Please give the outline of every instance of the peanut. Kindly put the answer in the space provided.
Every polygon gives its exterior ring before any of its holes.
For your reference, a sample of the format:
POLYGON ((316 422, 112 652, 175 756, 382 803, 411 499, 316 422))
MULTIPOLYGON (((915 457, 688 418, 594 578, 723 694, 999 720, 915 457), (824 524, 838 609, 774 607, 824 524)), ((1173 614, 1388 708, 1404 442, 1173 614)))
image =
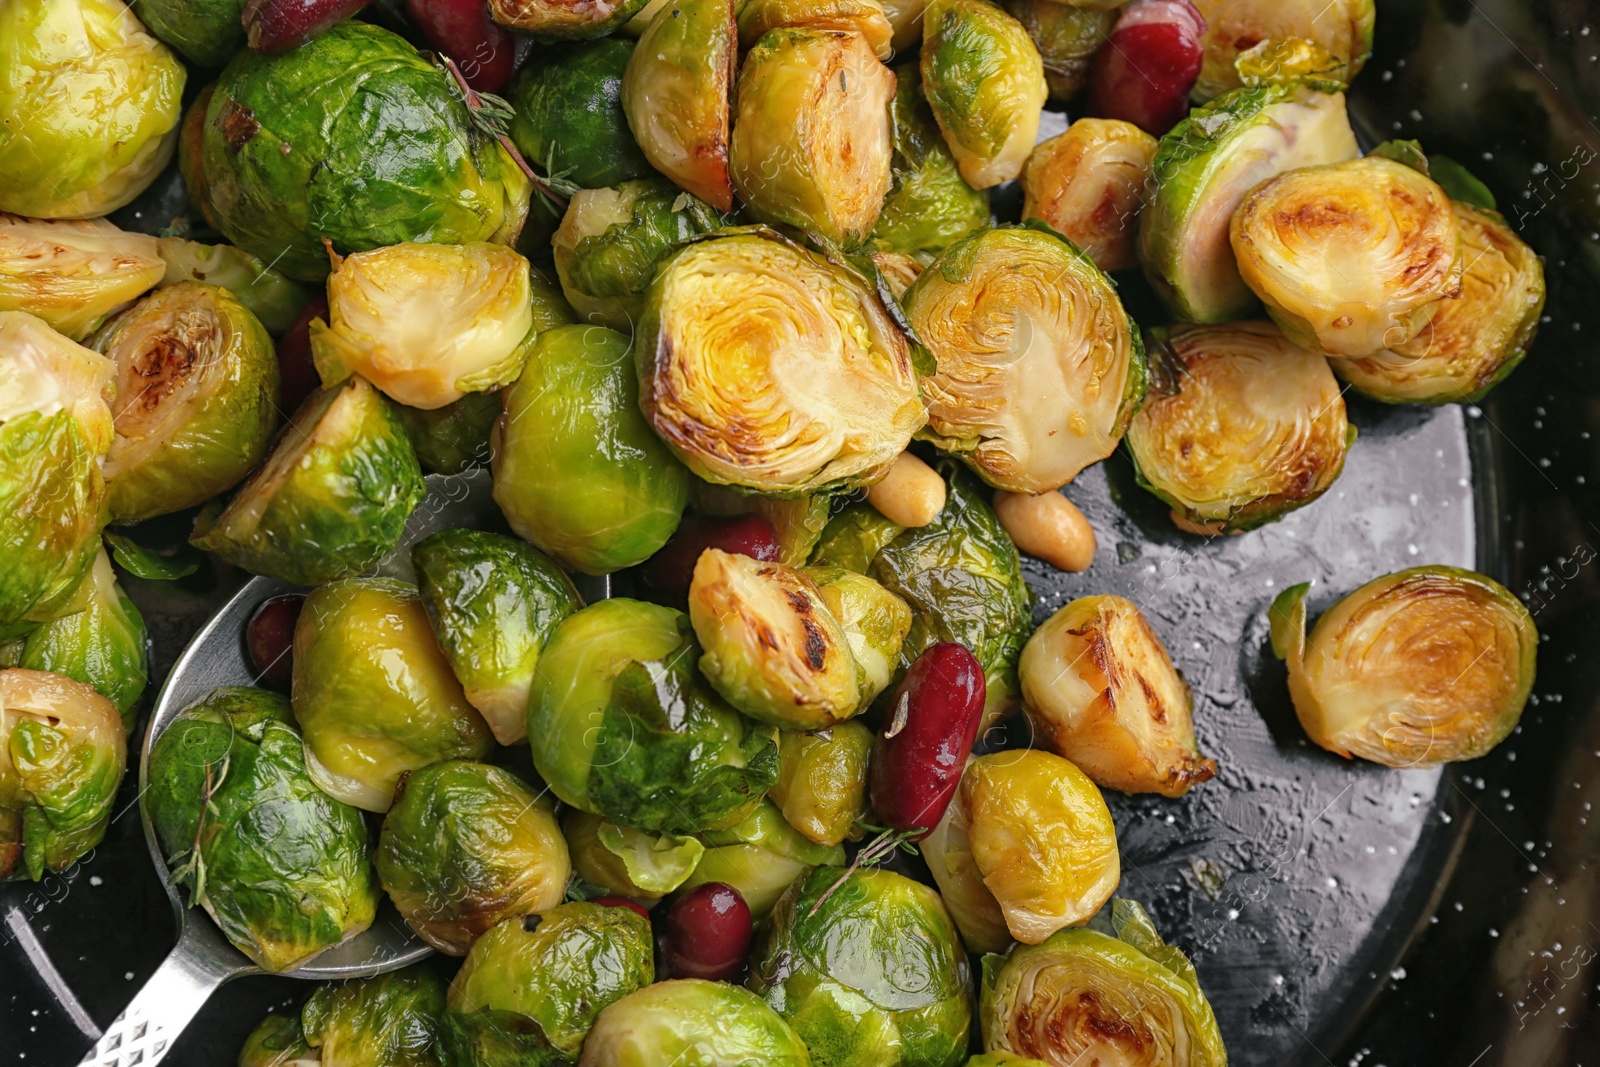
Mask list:
POLYGON ((1097 549, 1095 533, 1084 515, 1070 500, 1057 490, 1034 495, 1014 493, 1000 490, 994 496, 994 508, 1000 522, 1020 550, 1044 560, 1064 571, 1079 572, 1089 569, 1097 549))
POLYGON ((886 518, 904 527, 919 527, 928 525, 941 513, 946 501, 946 486, 940 475, 913 454, 905 451, 894 461, 885 477, 866 491, 867 501, 886 518))

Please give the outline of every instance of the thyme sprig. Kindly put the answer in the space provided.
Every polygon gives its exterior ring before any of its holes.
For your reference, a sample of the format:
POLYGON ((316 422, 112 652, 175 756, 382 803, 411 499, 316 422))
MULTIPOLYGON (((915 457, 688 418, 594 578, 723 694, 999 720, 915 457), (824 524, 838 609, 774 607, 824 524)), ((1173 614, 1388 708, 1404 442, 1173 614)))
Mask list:
POLYGON ((903 832, 858 821, 857 825, 868 831, 876 832, 876 836, 859 850, 850 864, 836 881, 821 894, 811 908, 807 915, 815 915, 825 901, 848 880, 851 875, 861 868, 875 866, 891 857, 898 850, 914 856, 918 851, 914 841, 928 832, 921 827, 903 832))
POLYGON ((496 95, 471 89, 453 58, 441 55, 439 59, 458 87, 472 120, 479 130, 498 141, 533 185, 541 199, 557 214, 564 212, 570 199, 581 188, 559 174, 539 175, 521 154, 509 136, 509 124, 516 115, 511 103, 496 95))
POLYGON ((208 763, 203 791, 203 803, 192 846, 172 859, 179 864, 171 870, 170 879, 176 885, 188 885, 191 895, 191 904, 204 903, 206 886, 206 868, 202 851, 202 847, 207 815, 220 819, 220 815, 212 799, 225 780, 230 766, 230 756, 225 756, 219 765, 208 763))

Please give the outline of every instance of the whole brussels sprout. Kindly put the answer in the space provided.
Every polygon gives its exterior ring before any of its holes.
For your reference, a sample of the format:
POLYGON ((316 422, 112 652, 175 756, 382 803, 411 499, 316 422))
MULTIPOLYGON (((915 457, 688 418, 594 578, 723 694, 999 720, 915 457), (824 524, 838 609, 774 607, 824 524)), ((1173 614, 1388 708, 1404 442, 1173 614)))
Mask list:
POLYGON ((294 631, 292 697, 294 715, 305 735, 306 759, 312 778, 332 796, 362 809, 381 813, 389 810, 400 776, 445 759, 482 759, 493 741, 486 724, 468 702, 433 636, 421 596, 414 587, 390 578, 341 580, 314 590, 306 598, 294 631))
POLYGON ((894 52, 904 52, 918 45, 922 37, 926 0, 883 0, 883 6, 893 32, 891 43, 894 52))
POLYGON ((812 551, 810 562, 813 567, 841 567, 864 574, 881 550, 901 535, 907 529, 891 521, 865 502, 846 507, 828 522, 812 551))
POLYGON ((817 867, 795 882, 779 901, 753 956, 748 985, 789 1021, 808 1046, 818 1067, 877 1067, 892 1063, 908 1067, 954 1067, 966 1059, 972 1007, 968 959, 946 908, 934 890, 894 872, 873 868, 817 867))
POLYGON ((741 48, 751 49, 768 30, 779 28, 797 28, 849 32, 860 35, 880 60, 888 60, 892 54, 891 40, 893 30, 880 0, 747 0, 739 7, 737 22, 741 48))
POLYGON ((1062 930, 1039 945, 1018 945, 1003 958, 991 955, 984 958, 980 1016, 985 1048, 997 1056, 1008 1052, 1043 1058, 1049 1064, 1108 1062, 1150 1066, 1182 1062, 1195 1067, 1225 1067, 1228 1058, 1212 1011, 1200 987, 1193 966, 1178 948, 1164 944, 1141 906, 1120 898, 1087 929, 1062 930))
POLYGON ((154 743, 148 758, 148 789, 143 800, 176 884, 188 887, 192 902, 203 906, 233 944, 269 973, 291 970, 367 928, 374 918, 379 892, 367 854, 367 829, 361 813, 320 790, 308 770, 304 744, 292 723, 289 702, 278 694, 254 688, 222 687, 179 714, 154 743))
MULTIPOLYGON (((996 1051, 978 1054, 968 1058, 962 1067, 1034 1067, 1051 1067, 1044 1061, 1003 1051, 996 1051)), ((1053 0, 1041 0, 1041 2, 1053 2, 1053 0)))
POLYGON ((644 561, 663 546, 677 527, 688 495, 688 474, 646 424, 639 408, 628 337, 601 327, 572 325, 539 334, 526 371, 504 395, 497 445, 492 454, 493 496, 514 531, 568 567, 589 574, 605 574, 644 561))
POLYGON ((865 707, 885 690, 893 679, 900 652, 912 622, 910 609, 905 602, 871 578, 841 567, 808 567, 802 572, 815 583, 828 610, 840 623, 856 664, 861 708, 865 707))
POLYGON ((287 332, 310 299, 309 291, 249 253, 227 244, 205 244, 178 237, 162 237, 157 240, 157 252, 166 265, 162 286, 191 281, 208 283, 226 289, 258 318, 270 334, 279 336, 287 332))
POLYGON ((317 282, 330 272, 325 238, 340 255, 411 241, 444 244, 515 240, 528 210, 531 185, 499 143, 478 131, 444 70, 424 59, 399 36, 367 22, 346 21, 335 24, 300 47, 270 57, 241 51, 222 73, 207 108, 202 138, 203 188, 189 193, 201 196, 228 240, 296 279, 317 282))
POLYGON ((1144 351, 1138 331, 1119 299, 1114 285, 1084 253, 1047 227, 1031 224, 983 230, 950 247, 907 291, 903 303, 912 326, 938 362, 938 372, 922 381, 930 417, 926 437, 962 458, 990 485, 1013 492, 1038 493, 1057 489, 1113 451, 1143 399, 1146 382, 1144 351))
POLYGON ((88 221, 45 221, 0 214, 0 311, 27 311, 72 340, 82 341, 114 310, 137 298, 161 281, 165 269, 157 250, 157 240, 149 235, 121 231, 103 219, 88 221))
POLYGON ((1372 50, 1376 12, 1373 0, 1226 0, 1194 0, 1207 26, 1201 40, 1204 55, 1201 71, 1190 96, 1200 104, 1242 84, 1237 64, 1242 50, 1256 43, 1299 39, 1309 41, 1326 50, 1334 65, 1318 69, 1317 78, 1348 85, 1363 67, 1372 50))
POLYGON ((445 986, 439 977, 424 965, 419 964, 381 975, 320 985, 301 1009, 301 1022, 305 1040, 327 1067, 440 1067, 438 1032, 445 1007, 445 986))
POLYGON ((305 401, 279 437, 267 459, 220 510, 207 509, 198 518, 190 542, 246 569, 299 584, 320 584, 364 571, 394 549, 425 489, 415 452, 392 404, 362 378, 352 377, 341 385, 315 393, 305 401))
POLYGON ((57 674, 21 668, 0 669, 0 881, 27 877, 38 882, 46 872, 63 872, 102 840, 111 818, 111 809, 125 768, 126 750, 123 727, 115 706, 86 685, 57 674))
POLYGON ((510 248, 486 242, 459 245, 404 243, 349 255, 338 262, 327 282, 329 321, 311 320, 310 345, 321 380, 329 386, 358 373, 398 403, 426 410, 438 409, 471 393, 496 390, 519 376, 535 333, 529 261, 510 248))
POLYGON ((815 843, 832 846, 840 844, 866 814, 866 772, 873 734, 859 721, 846 721, 820 733, 781 732, 779 777, 768 794, 793 828, 815 843))
POLYGON ((489 1067, 496 1064, 571 1064, 600 1012, 608 1006, 654 981, 653 938, 649 921, 628 908, 571 901, 537 916, 501 922, 476 941, 451 985, 445 1023, 445 1046, 451 1062, 468 1067, 489 1067), (484 1055, 488 1050, 500 1051, 500 1056, 484 1055))
POLYGON ((836 844, 822 845, 807 839, 789 824, 772 801, 763 801, 748 817, 729 829, 701 833, 706 851, 690 876, 679 886, 682 893, 713 881, 734 887, 746 903, 755 922, 765 919, 791 884, 810 867, 821 865, 837 867, 845 862, 844 850, 836 844))
POLYGON ((891 183, 892 129, 888 106, 895 93, 895 76, 879 61, 865 37, 852 31, 803 28, 779 28, 766 32, 745 57, 737 87, 737 112, 732 131, 729 161, 731 178, 751 218, 763 222, 789 225, 847 247, 861 245, 876 224, 891 183))
POLYGON ((565 295, 582 319, 622 331, 631 331, 643 312, 646 292, 661 258, 689 238, 718 229, 725 220, 705 203, 681 191, 665 178, 628 181, 614 188, 588 189, 575 193, 551 242, 554 262, 565 295))
POLYGON ((297 1015, 267 1014, 247 1037, 237 1059, 237 1067, 301 1067, 318 1061, 305 1041, 300 1019, 297 1015))
POLYGON ((878 479, 926 420, 909 343, 862 277, 768 230, 714 236, 684 246, 663 262, 653 281, 635 343, 639 364, 640 404, 653 428, 693 472, 706 480, 788 497, 848 487, 878 479))
POLYGON ((278 421, 279 367, 271 337, 259 320, 226 289, 200 282, 182 282, 159 289, 111 321, 91 339, 91 345, 115 362, 118 399, 114 439, 104 464, 111 520, 128 523, 198 505, 237 484, 262 460, 278 421))
POLYGON ((924 13, 924 41, 920 61, 923 90, 965 181, 974 188, 984 189, 1017 177, 1034 145, 1048 91, 1041 55, 1023 26, 1003 9, 985 0, 929 0, 924 13))
POLYGON ((462 529, 437 532, 413 546, 411 553, 421 594, 440 645, 469 702, 482 713, 501 744, 509 745, 525 740, 528 696, 540 651, 556 625, 584 605, 570 579, 549 558, 525 542, 499 534, 462 529))
POLYGON ((380 883, 410 927, 435 949, 450 955, 464 955, 475 939, 501 920, 545 911, 562 902, 571 868, 567 848, 549 803, 510 772, 492 766, 460 760, 446 760, 403 775, 385 819, 373 860, 380 883))
POLYGON ((1054 0, 1004 0, 1003 6, 1024 28, 1040 53, 1050 101, 1068 103, 1078 95, 1087 77, 1092 57, 1109 38, 1117 19, 1116 11, 1095 6, 1079 6, 1054 0))
POLYGON ((735 825, 753 809, 777 777, 776 730, 750 722, 722 702, 694 670, 698 652, 686 616, 672 609, 615 597, 590 606, 565 619, 552 634, 539 659, 529 700, 528 727, 536 769, 564 802, 640 829, 671 833, 690 833, 735 825))
POLYGON ((918 842, 918 848, 969 952, 978 953, 1000 952, 1012 943, 1012 937, 999 903, 987 886, 973 856, 968 814, 958 791, 946 807, 935 828, 918 842))
POLYGON ((615 1002, 600 1013, 584 1045, 577 1067, 745 1067, 756 1064, 768 1067, 809 1067, 813 1062, 803 1041, 778 1014, 745 989, 719 982, 696 979, 678 979, 654 983, 615 1002))
POLYGON ((570 808, 563 818, 563 827, 575 872, 583 881, 599 887, 611 894, 649 903, 678 888, 694 871, 706 849, 698 839, 688 836, 650 833, 612 823, 597 815, 570 808))
POLYGON ((1273 651, 1288 664, 1290 693, 1300 722, 1314 743, 1347 758, 1356 756, 1392 767, 1414 767, 1481 758, 1516 728, 1534 681, 1539 636, 1530 612, 1503 586, 1483 574, 1435 564, 1412 568, 1378 578, 1349 594, 1322 615, 1307 636, 1306 584, 1295 585, 1278 596, 1271 609, 1273 651))
POLYGON ((645 5, 646 0, 602 0, 576 5, 547 0, 489 0, 489 8, 495 22, 532 35, 541 40, 582 39, 606 35, 627 22, 645 5))
POLYGON ((396 413, 406 429, 421 468, 429 473, 456 474, 488 465, 491 453, 490 442, 492 433, 501 411, 501 395, 497 392, 469 393, 458 400, 441 408, 426 410, 397 405, 396 413))
POLYGON ((520 151, 534 164, 585 189, 605 188, 654 174, 630 131, 621 100, 621 81, 635 45, 625 38, 605 37, 595 40, 536 46, 512 83, 508 95, 515 112, 509 134, 520 151))
POLYGON ((247 43, 242 17, 248 0, 133 0, 133 10, 154 35, 183 55, 185 59, 200 67, 214 69, 223 67, 247 43))
MULTIPOLYGON (((1119 271, 1136 266, 1135 240, 1138 214, 1152 185, 1151 165, 1159 146, 1157 140, 1134 124, 1116 119, 1081 118, 1073 122, 1066 132, 1040 143, 1029 157, 1021 178, 1024 194, 1023 218, 1042 220, 1088 255, 1102 271, 1119 271)), ((1027 0, 1040 6, 1064 7, 1053 0, 1027 0)))
POLYGON ((108 214, 134 199, 165 169, 176 147, 185 69, 175 56, 150 34, 121 0, 10 0, 0 32, 0 211, 38 218, 91 218, 108 214))
POLYGON ((104 522, 106 489, 100 461, 113 440, 113 422, 108 400, 113 394, 113 364, 102 356, 62 337, 29 313, 0 311, 0 556, 7 564, 0 572, 0 635, 24 622, 42 622, 76 609, 75 599, 99 549, 99 534, 104 522))

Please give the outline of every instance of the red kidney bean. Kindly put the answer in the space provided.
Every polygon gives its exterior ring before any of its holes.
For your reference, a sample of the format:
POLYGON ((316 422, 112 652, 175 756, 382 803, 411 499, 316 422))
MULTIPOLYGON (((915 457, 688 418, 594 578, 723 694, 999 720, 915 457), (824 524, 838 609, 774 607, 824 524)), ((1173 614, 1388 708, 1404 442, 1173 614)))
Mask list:
POLYGON ((1186 115, 1189 94, 1200 72, 1203 58, 1201 39, 1207 22, 1189 0, 1136 0, 1124 8, 1106 44, 1095 54, 1088 77, 1088 114, 1128 121, 1159 137, 1186 115))
POLYGON ((710 882, 692 888, 672 903, 664 919, 662 930, 663 959, 670 976, 736 982, 746 963, 752 937, 752 920, 748 906, 737 889, 722 883, 710 882))
POLYGON ((276 350, 280 372, 280 409, 286 418, 295 412, 307 396, 321 387, 321 381, 312 357, 309 336, 309 323, 315 318, 328 319, 329 307, 325 296, 317 293, 309 302, 286 333, 277 341, 276 350))
POLYGON ((930 647, 916 659, 892 695, 888 720, 874 748, 868 773, 871 805, 885 825, 902 832, 929 831, 938 823, 958 786, 979 727, 987 693, 983 667, 965 646, 947 641, 930 647))
POLYGON ((727 518, 686 516, 673 536, 664 547, 642 564, 642 574, 647 585, 656 592, 679 599, 687 598, 696 562, 706 549, 714 548, 764 561, 778 561, 781 549, 772 523, 764 517, 754 514, 727 518))
POLYGON ((286 594, 269 599, 260 605, 247 623, 245 636, 247 649, 259 683, 286 692, 290 686, 292 671, 292 642, 295 628, 305 597, 298 594, 286 594))
POLYGON ((406 8, 411 19, 431 47, 454 61, 471 88, 479 92, 500 93, 509 82, 515 66, 516 39, 508 30, 493 21, 486 0, 407 0, 406 8))
POLYGON ((627 898, 618 896, 602 896, 592 898, 588 902, 607 907, 622 907, 633 911, 642 917, 649 919, 649 913, 645 908, 636 902, 627 898))
POLYGON ((368 0, 248 0, 242 12, 242 20, 247 36, 248 46, 254 51, 264 54, 276 54, 298 46, 331 26, 352 16, 365 7, 368 0))

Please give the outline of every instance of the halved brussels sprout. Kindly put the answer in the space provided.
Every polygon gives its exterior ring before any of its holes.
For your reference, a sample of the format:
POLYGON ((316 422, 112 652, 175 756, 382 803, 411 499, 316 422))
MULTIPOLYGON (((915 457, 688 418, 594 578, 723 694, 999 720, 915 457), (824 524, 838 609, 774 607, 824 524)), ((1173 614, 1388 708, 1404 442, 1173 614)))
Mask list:
POLYGON ((656 834, 616 825, 599 816, 576 809, 568 809, 562 823, 576 875, 586 882, 604 889, 611 894, 649 903, 676 889, 692 875, 706 848, 698 839, 686 835, 656 834))
POLYGON ((688 474, 651 431, 640 411, 628 336, 601 327, 574 325, 555 328, 538 335, 526 370, 505 394, 492 457, 493 496, 513 530, 566 566, 588 574, 604 574, 642 562, 661 548, 677 528, 688 495, 688 474))
POLYGON ((134 0, 131 7, 153 34, 198 67, 215 69, 223 67, 247 43, 242 16, 248 0, 134 0))
POLYGON ((480 134, 447 73, 397 35, 366 21, 339 21, 299 47, 270 57, 242 50, 222 73, 207 107, 201 145, 204 175, 202 194, 219 227, 233 244, 266 260, 291 278, 317 282, 330 272, 327 239, 336 253, 348 254, 410 241, 451 244, 514 241, 528 212, 531 183, 496 140, 480 134))
POLYGON ((745 1067, 759 1063, 763 1067, 809 1067, 813 1062, 805 1044, 781 1017, 749 991, 726 983, 695 979, 678 979, 651 984, 606 1007, 599 1015, 584 1044, 578 1067, 745 1067))
POLYGON ((788 1020, 810 1049, 818 1067, 873 1067, 891 1061, 907 1067, 954 1067, 965 1060, 972 1010, 968 959, 948 912, 935 890, 893 872, 869 867, 850 871, 829 865, 811 870, 782 896, 752 957, 748 985, 788 1020))
POLYGON ((887 60, 892 53, 891 40, 893 30, 880 0, 746 0, 739 9, 737 23, 741 47, 748 50, 769 30, 777 28, 797 28, 851 32, 859 34, 880 60, 887 60))
POLYGON ((0 213, 0 311, 27 311, 71 339, 82 341, 114 310, 138 298, 161 281, 165 269, 154 237, 120 230, 102 218, 91 221, 41 221, 0 213))
POLYGON ((584 39, 604 36, 627 22, 644 6, 647 0, 600 0, 579 4, 564 3, 559 0, 489 0, 489 9, 494 21, 544 40, 584 39))
POLYGON ((428 944, 449 955, 464 955, 474 940, 500 921, 545 911, 562 902, 571 869, 567 848, 549 802, 508 771, 480 763, 446 759, 403 776, 384 820, 374 859, 379 882, 409 926, 428 944))
POLYGON ((63 872, 102 840, 111 818, 111 809, 125 768, 126 750, 123 725, 115 706, 88 686, 58 674, 21 668, 0 669, 0 881, 27 877, 38 882, 46 872, 63 872))
POLYGON ((791 496, 874 481, 901 452, 926 418, 908 341, 861 276, 767 230, 703 239, 678 250, 658 269, 635 342, 639 361, 640 403, 653 428, 694 473, 711 482, 791 496))
POLYGON ((422 597, 440 645, 469 702, 482 713, 501 744, 510 745, 525 739, 528 696, 540 650, 558 623, 584 605, 569 577, 541 552, 517 539, 494 533, 457 529, 437 532, 413 546, 411 553, 422 597))
POLYGON ((1097 1062, 1143 1067, 1183 1063, 1195 1067, 1226 1067, 1227 1055, 1211 1009, 1200 987, 1193 966, 1178 948, 1164 944, 1143 909, 1131 900, 1113 900, 1109 920, 1103 914, 1092 929, 1062 930, 1040 945, 1019 945, 1004 957, 985 957, 980 1014, 985 1049, 995 1052, 1016 1052, 1055 1065, 1097 1062))
POLYGON ((929 0, 924 13, 924 40, 920 61, 923 90, 965 181, 976 189, 987 188, 1017 177, 1034 145, 1048 91, 1041 55, 1021 23, 994 4, 981 0, 929 0))
POLYGON ((935 828, 918 842, 918 848, 969 952, 978 953, 1000 952, 1012 943, 1012 936, 999 903, 984 881, 984 876, 974 860, 967 809, 958 791, 946 808, 935 828))
POLYGON ((662 8, 642 34, 624 72, 621 87, 622 106, 639 147, 650 164, 693 195, 725 213, 732 211, 734 191, 728 168, 732 92, 737 60, 737 38, 734 0, 675 0, 662 8))
POLYGON ((372 812, 388 811, 401 775, 446 759, 482 759, 493 742, 486 724, 468 702, 434 638, 422 599, 414 587, 390 578, 362 578, 339 581, 314 590, 306 597, 294 633, 292 698, 295 717, 305 735, 306 760, 313 780, 333 797, 372 812))
POLYGON ((306 1044, 298 1015, 267 1014, 248 1036, 238 1055, 237 1067, 306 1067, 319 1062, 306 1044))
POLYGON ((465 394, 460 400, 437 409, 425 410, 396 405, 396 413, 406 429, 422 469, 430 473, 455 474, 489 465, 491 453, 490 440, 502 408, 502 401, 499 392, 465 394))
POLYGON ((1338 477, 1357 431, 1348 422, 1341 390, 1322 355, 1293 344, 1270 322, 1251 322, 1212 326, 1181 325, 1150 333, 1150 354, 1155 387, 1128 429, 1127 441, 1140 484, 1172 506, 1172 520, 1184 531, 1209 534, 1241 532, 1269 522, 1320 497, 1338 477))
POLYGON ((605 1007, 648 985, 654 980, 653 939, 649 922, 628 908, 572 901, 533 917, 503 921, 476 942, 450 987, 444 1046, 447 1062, 486 1067, 496 1064, 572 1064, 597 1016, 605 1007), (456 1049, 485 1047, 486 1040, 517 1056, 505 1058, 461 1056, 456 1049))
POLYGON ((55 673, 92 687, 115 705, 128 732, 134 726, 134 710, 148 682, 145 623, 137 607, 118 584, 109 558, 102 548, 84 582, 89 588, 72 599, 84 603, 83 609, 36 626, 23 641, 12 666, 55 673))
POLYGON ((873 733, 859 721, 846 721, 820 733, 785 731, 780 734, 780 765, 778 777, 768 795, 790 825, 814 843, 836 846, 850 836, 858 819, 866 815, 866 774, 873 733))
POLYGON ((756 922, 764 921, 786 889, 809 867, 824 865, 839 866, 845 862, 844 850, 836 845, 823 845, 807 839, 789 823, 771 800, 762 802, 748 817, 730 829, 701 833, 706 851, 689 877, 679 886, 682 893, 712 881, 730 885, 740 893, 756 922))
POLYGON ((646 292, 661 258, 688 238, 720 228, 724 219, 703 202, 681 191, 666 178, 629 181, 615 188, 581 190, 573 196, 552 241, 554 261, 564 294, 582 319, 622 331, 630 331, 642 314, 646 292))
POLYGON ((1024 28, 1040 53, 1050 100, 1063 103, 1073 100, 1082 89, 1093 55, 1107 42, 1117 19, 1116 10, 1049 0, 1004 0, 1003 6, 1024 28))
POLYGON ((1300 722, 1317 745, 1346 757, 1356 756, 1392 767, 1428 766, 1483 757, 1515 729, 1533 684, 1539 636, 1529 610, 1503 586, 1483 574, 1435 564, 1412 568, 1378 578, 1349 594, 1322 615, 1307 637, 1305 600, 1309 584, 1293 586, 1278 596, 1271 609, 1273 650, 1288 663, 1290 692, 1300 722))
POLYGON ((1105 595, 1078 598, 1060 609, 1035 632, 1023 650, 1019 670, 1024 706, 1039 743, 1072 761, 1099 785, 1131 793, 1154 792, 1174 798, 1216 775, 1216 762, 1200 756, 1192 726, 1192 693, 1158 637, 1136 605, 1122 597, 1105 595))
POLYGON ((1363 67, 1372 49, 1376 12, 1373 0, 1194 0, 1205 21, 1203 66, 1191 95, 1200 104, 1240 85, 1240 74, 1235 65, 1240 53, 1262 42, 1298 39, 1310 41, 1328 52, 1337 65, 1331 70, 1318 70, 1318 77, 1347 85, 1363 67))
MULTIPOLYGON (((1023 219, 1040 219, 1084 251, 1102 271, 1119 271, 1137 265, 1134 245, 1138 214, 1152 185, 1151 165, 1159 146, 1157 140, 1132 123, 1111 119, 1079 118, 1064 133, 1040 143, 1030 155, 1021 179, 1025 196, 1023 219)), ((1041 4, 1061 5, 1054 0, 1036 0, 1041 4)))
POLYGON ((577 808, 602 814, 621 824, 654 831, 689 833, 735 825, 755 807, 777 776, 776 731, 750 722, 725 705, 693 669, 697 653, 686 616, 672 609, 623 598, 612 598, 584 608, 559 624, 540 655, 529 700, 528 725, 535 767, 559 798, 577 808))
POLYGON ((94 218, 121 208, 144 190, 168 164, 176 147, 185 69, 169 49, 153 37, 120 0, 11 0, 0 28, 0 211, 38 218, 94 218))
POLYGON ((304 1038, 322 1064, 332 1067, 349 1064, 365 1067, 438 1067, 440 1060, 436 1046, 445 1005, 445 986, 435 972, 421 963, 403 969, 371 977, 319 985, 300 1011, 304 1038))
POLYGON ((839 623, 856 664, 860 706, 864 708, 880 695, 894 678, 900 652, 912 622, 911 612, 905 602, 871 578, 842 567, 807 567, 802 573, 815 584, 827 609, 839 623))
POLYGON ((1230 237, 1241 275, 1285 333, 1296 344, 1334 356, 1362 356, 1411 341, 1446 300, 1460 297, 1464 265, 1452 202, 1435 182, 1412 167, 1378 155, 1333 165, 1302 168, 1268 181, 1250 193, 1232 219, 1230 237))
POLYGON ((1453 204, 1465 267, 1460 298, 1442 302, 1428 324, 1406 344, 1368 356, 1330 361, 1335 374, 1361 392, 1384 402, 1430 404, 1475 402, 1504 380, 1526 355, 1536 333, 1545 302, 1545 282, 1542 262, 1534 251, 1517 237, 1502 216, 1458 201, 1453 204))
POLYGON ((426 410, 441 408, 472 392, 490 392, 516 379, 526 361, 534 334, 529 261, 503 245, 480 242, 464 245, 403 243, 354 254, 339 260, 328 281, 329 322, 313 319, 310 330, 312 353, 324 385, 331 386, 357 372, 398 403, 426 410))
POLYGON ((157 290, 101 329, 90 343, 115 363, 117 392, 116 436, 104 463, 112 521, 129 522, 179 511, 205 501, 237 484, 262 460, 278 420, 279 366, 271 337, 257 318, 226 289, 200 282, 181 282, 157 290))
POLYGON ((750 217, 759 221, 786 224, 845 246, 860 245, 876 224, 891 182, 892 130, 888 106, 895 93, 895 76, 878 60, 866 38, 855 31, 781 27, 765 33, 746 56, 737 82, 737 109, 729 155, 730 175, 750 217))
POLYGON ((225 244, 205 244, 178 237, 162 237, 157 240, 157 252, 166 265, 162 286, 188 281, 205 282, 226 289, 258 318, 271 335, 278 336, 287 332, 310 299, 308 291, 248 252, 225 244))
POLYGON ((288 700, 262 688, 222 687, 179 714, 156 741, 148 757, 148 790, 143 800, 176 884, 188 886, 193 902, 203 906, 234 945, 270 974, 293 969, 367 928, 374 918, 379 892, 368 857, 367 827, 360 812, 321 791, 308 769, 302 737, 293 725, 288 700))
POLYGON ((1114 451, 1146 390, 1142 340, 1110 281, 1085 254, 1051 230, 1031 226, 986 229, 952 246, 907 292, 903 303, 914 330, 936 357, 938 372, 922 381, 930 418, 926 435, 941 447, 962 457, 988 484, 1014 492, 1037 493, 1057 489, 1114 451))
POLYGON ((1288 83, 1235 90, 1193 113, 1163 137, 1151 170, 1157 186, 1139 216, 1138 253, 1147 277, 1175 319, 1206 324, 1234 320, 1247 315, 1257 302, 1239 272, 1229 237, 1229 222, 1251 190, 1275 176, 1297 168, 1355 159, 1359 154, 1342 93, 1323 92, 1309 84, 1288 83))
POLYGON ((522 154, 549 174, 558 174, 582 188, 604 188, 654 174, 630 131, 621 102, 621 80, 634 48, 634 42, 618 37, 606 37, 597 40, 545 45, 534 49, 509 89, 509 101, 516 112, 510 124, 510 136, 522 154))

